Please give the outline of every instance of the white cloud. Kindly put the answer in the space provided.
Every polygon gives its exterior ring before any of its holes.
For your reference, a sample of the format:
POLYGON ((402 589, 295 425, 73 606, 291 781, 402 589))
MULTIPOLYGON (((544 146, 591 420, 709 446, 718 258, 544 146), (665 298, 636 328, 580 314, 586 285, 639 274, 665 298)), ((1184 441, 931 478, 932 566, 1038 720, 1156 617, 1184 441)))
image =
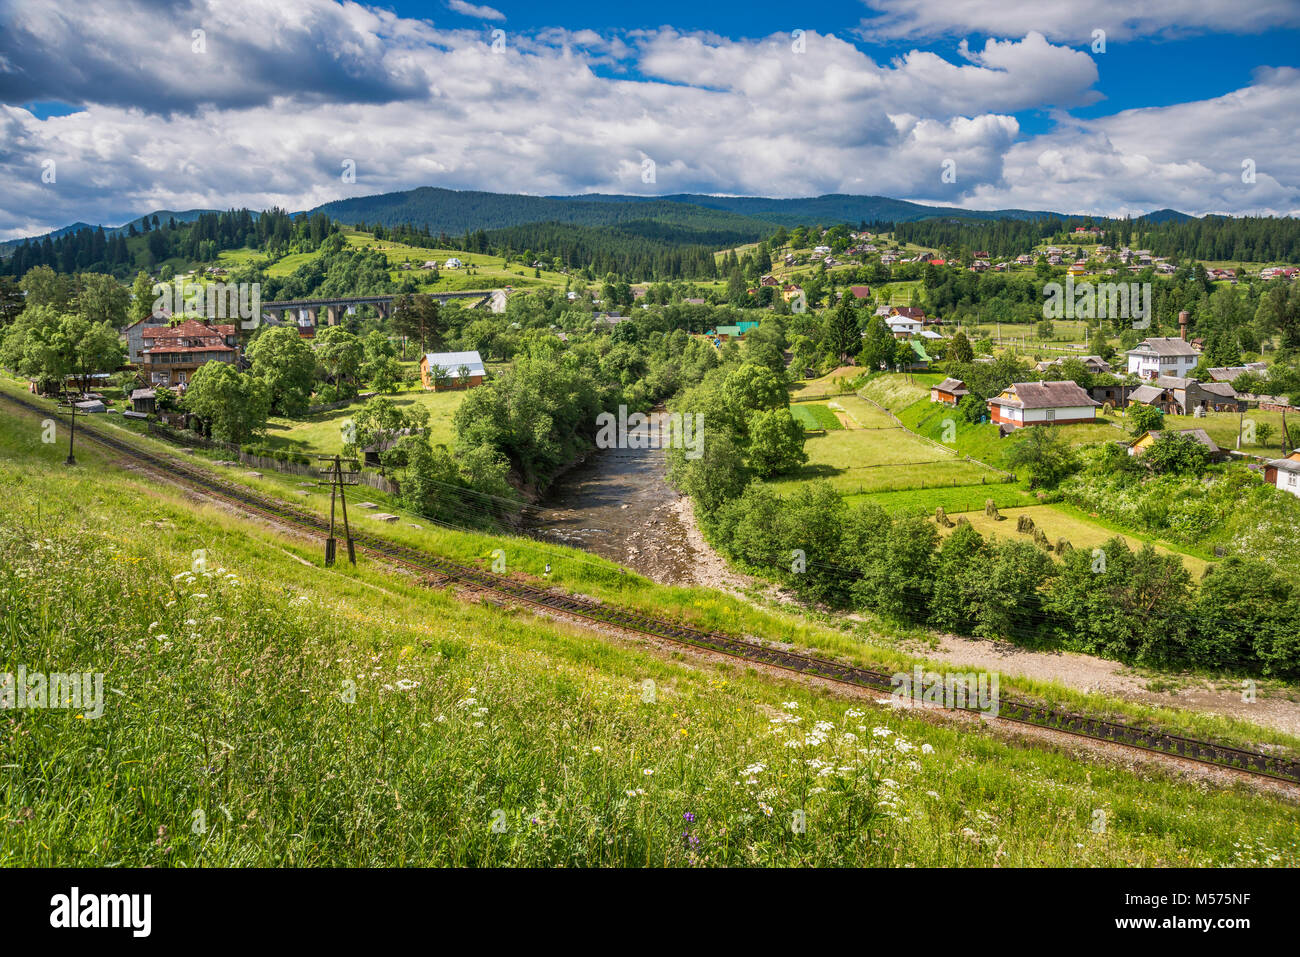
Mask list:
POLYGON ((1248 213, 1300 216, 1300 136, 1288 112, 1300 94, 1300 69, 1284 68, 1257 70, 1251 86, 1211 99, 1163 107, 1128 110, 1102 119, 1071 123, 1055 132, 1015 144, 1006 153, 1001 179, 981 184, 964 197, 966 204, 983 209, 1048 205, 1114 215, 1137 214, 1164 206, 1194 213, 1248 213), (1243 162, 1253 161, 1254 182, 1243 182, 1243 162))
POLYGON ((1029 0, 862 0, 870 12, 861 25, 862 34, 873 39, 916 39, 943 36, 962 36, 972 33, 996 37, 1019 36, 1032 29, 1059 43, 1091 43, 1094 30, 1104 30, 1108 42, 1147 36, 1175 36, 1209 32, 1250 34, 1300 25, 1300 5, 1293 0, 1139 0, 1088 0, 1084 2, 1029 0))
MULTIPOLYGON (((1214 100, 1076 121, 1064 110, 1094 101, 1097 70, 1092 58, 1032 32, 1021 39, 954 44, 950 57, 915 50, 881 64, 844 40, 809 32, 800 53, 786 33, 744 41, 665 28, 614 35, 556 29, 512 36, 498 53, 487 30, 447 30, 351 4, 287 0, 274 7, 249 0, 225 0, 205 23, 210 60, 191 61, 188 27, 165 37, 138 25, 91 18, 61 44, 26 52, 82 111, 42 121, 18 106, 0 106, 0 235, 25 235, 78 220, 116 224, 152 208, 237 207, 305 209, 330 200, 429 185, 539 194, 712 192, 790 197, 833 192, 876 194, 982 208, 1015 207, 1106 212, 1173 206, 1187 211, 1297 208, 1300 135, 1288 119, 1300 88, 1300 70, 1264 71, 1245 90, 1214 100), (1057 132, 1025 139, 1014 113, 1031 108, 1056 109, 1057 132), (113 97, 123 84, 167 90, 163 99, 113 97), (1240 161, 1249 155, 1260 172, 1252 190, 1239 183, 1240 161), (640 182, 644 157, 656 162, 656 184, 640 182), (56 161, 57 182, 40 180, 44 160, 56 161), (340 180, 344 160, 356 161, 356 183, 340 180), (949 160, 957 182, 941 179, 949 160)), ((56 29, 40 17, 23 23, 27 34, 56 29)), ((59 96, 52 88, 18 101, 59 96)))
POLYGON ((447 0, 447 5, 452 11, 463 15, 486 20, 503 21, 507 18, 504 13, 489 6, 472 4, 461 0, 447 0))

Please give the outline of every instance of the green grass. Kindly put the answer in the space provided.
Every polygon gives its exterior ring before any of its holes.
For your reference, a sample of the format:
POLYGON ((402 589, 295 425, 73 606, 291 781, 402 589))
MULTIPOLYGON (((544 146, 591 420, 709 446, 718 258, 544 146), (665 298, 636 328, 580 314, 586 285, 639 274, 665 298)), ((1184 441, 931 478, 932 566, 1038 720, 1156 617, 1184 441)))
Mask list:
MULTIPOLYGON (((365 406, 362 400, 343 408, 298 419, 274 417, 268 421, 267 438, 264 444, 270 447, 303 452, 335 453, 342 450, 342 429, 351 418, 365 406)), ((404 409, 417 405, 427 408, 430 412, 429 431, 432 443, 452 446, 454 439, 453 414, 468 392, 463 390, 455 391, 431 392, 422 391, 399 393, 386 396, 395 406, 404 409)))
MULTIPOLYGON (((1196 581, 1202 577, 1209 563, 1206 559, 1190 554, 1185 551, 1159 542, 1153 536, 1142 536, 1117 530, 1072 507, 1049 504, 1017 508, 999 508, 1003 517, 1002 522, 987 516, 980 510, 966 514, 969 521, 982 535, 1006 538, 1020 537, 1027 540, 1033 537, 1016 533, 1016 522, 1021 514, 1030 516, 1053 544, 1060 538, 1064 538, 1077 548, 1093 549, 1117 536, 1125 540, 1130 548, 1136 550, 1148 542, 1154 544, 1157 551, 1178 556, 1196 581)), ((951 529, 942 528, 940 534, 949 534, 951 529)))
POLYGON ((898 428, 890 428, 847 430, 809 436, 804 446, 810 460, 799 471, 774 483, 782 492, 795 483, 826 480, 841 494, 851 495, 864 493, 978 484, 984 479, 993 484, 1000 478, 999 474, 976 464, 967 462, 898 428))
POLYGON ((805 429, 834 431, 844 429, 837 415, 826 404, 812 403, 792 404, 791 409, 792 416, 803 425, 805 429))
POLYGON ((862 501, 872 501, 892 512, 901 511, 933 515, 936 507, 942 507, 950 514, 983 510, 986 502, 991 499, 999 509, 1036 504, 1036 498, 1022 486, 1011 484, 986 484, 944 488, 908 489, 891 492, 873 492, 860 495, 845 496, 846 502, 852 505, 862 501))
MULTIPOLYGON (((80 448, 81 469, 63 470, 61 447, 41 444, 39 419, 7 409, 0 419, 0 473, 8 498, 0 520, 1 670, 103 672, 104 716, 89 721, 62 710, 7 711, 0 760, 4 806, 0 866, 677 865, 1095 866, 1300 864, 1292 804, 1237 786, 1209 788, 1002 740, 990 729, 937 723, 726 664, 688 664, 521 612, 467 602, 372 564, 321 570, 318 543, 288 538, 145 477, 116 469, 90 442, 80 448), (1107 811, 1105 832, 1092 830, 1097 808, 1107 811), (790 827, 796 810, 805 814, 806 830, 790 827), (899 736, 915 748, 905 755, 892 744, 899 736)), ((523 542, 396 528, 390 532, 472 554, 505 542, 515 568, 536 564, 523 542)), ((657 588, 629 575, 628 589, 687 607, 708 592, 657 588)), ((755 611, 713 595, 738 613, 730 625, 768 634, 755 611)), ((561 564, 557 577, 596 576, 603 562, 561 564)))
POLYGON ((871 378, 858 390, 860 395, 897 414, 902 409, 922 399, 928 399, 930 384, 918 375, 886 374, 877 374, 871 378))

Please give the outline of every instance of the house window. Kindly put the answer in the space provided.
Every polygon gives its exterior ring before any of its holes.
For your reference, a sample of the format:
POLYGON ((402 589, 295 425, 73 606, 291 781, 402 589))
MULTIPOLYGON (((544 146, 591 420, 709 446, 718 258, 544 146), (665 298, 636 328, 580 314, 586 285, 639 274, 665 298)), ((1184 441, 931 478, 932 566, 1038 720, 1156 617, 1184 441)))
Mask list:
POLYGON ((1046 421, 1050 423, 1055 421, 1055 409, 1046 409, 1046 421))

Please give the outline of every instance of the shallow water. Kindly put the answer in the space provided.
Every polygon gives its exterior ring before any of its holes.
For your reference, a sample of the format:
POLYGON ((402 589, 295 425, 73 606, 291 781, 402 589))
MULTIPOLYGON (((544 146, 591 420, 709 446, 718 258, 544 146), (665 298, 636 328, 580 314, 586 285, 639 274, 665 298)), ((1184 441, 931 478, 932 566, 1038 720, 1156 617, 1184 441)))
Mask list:
POLYGON ((672 509, 681 496, 665 482, 666 455, 662 449, 611 449, 594 452, 585 462, 560 476, 542 502, 526 511, 525 525, 534 534, 567 546, 577 547, 625 565, 663 584, 688 581, 694 554, 687 541, 686 530, 672 509))

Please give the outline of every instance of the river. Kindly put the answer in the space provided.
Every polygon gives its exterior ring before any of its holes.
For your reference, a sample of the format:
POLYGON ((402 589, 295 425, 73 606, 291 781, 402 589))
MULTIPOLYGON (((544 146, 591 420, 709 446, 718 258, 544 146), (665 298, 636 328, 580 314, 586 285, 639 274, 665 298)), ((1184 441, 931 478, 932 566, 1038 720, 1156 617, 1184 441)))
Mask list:
POLYGON ((534 534, 560 544, 580 548, 620 563, 660 583, 685 584, 697 580, 698 546, 683 516, 681 496, 665 482, 666 455, 663 449, 612 449, 595 451, 588 459, 560 476, 542 501, 525 512, 525 526, 534 534))

